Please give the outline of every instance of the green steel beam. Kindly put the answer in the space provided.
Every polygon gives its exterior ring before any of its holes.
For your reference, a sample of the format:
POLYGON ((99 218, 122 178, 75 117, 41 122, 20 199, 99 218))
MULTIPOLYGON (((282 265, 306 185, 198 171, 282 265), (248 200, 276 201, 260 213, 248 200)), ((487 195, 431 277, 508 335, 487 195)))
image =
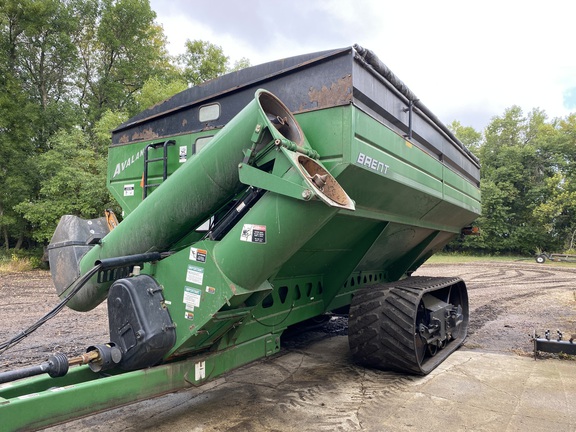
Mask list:
POLYGON ((268 334, 215 353, 203 354, 190 358, 146 369, 129 372, 109 371, 104 375, 95 374, 85 365, 71 370, 64 378, 36 377, 7 384, 0 385, 0 410, 2 414, 0 425, 1 432, 10 432, 20 430, 35 430, 106 410, 180 390, 188 387, 201 385, 233 369, 263 357, 277 353, 280 348, 280 334, 268 334))

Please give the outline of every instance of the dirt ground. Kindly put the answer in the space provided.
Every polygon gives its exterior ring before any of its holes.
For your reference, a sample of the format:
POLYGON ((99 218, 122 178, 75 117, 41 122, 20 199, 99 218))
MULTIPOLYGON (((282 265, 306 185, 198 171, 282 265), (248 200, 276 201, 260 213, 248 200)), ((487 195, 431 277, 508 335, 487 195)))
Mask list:
POLYGON ((545 330, 550 330, 554 338, 557 330, 561 331, 567 340, 576 330, 576 269, 557 266, 553 264, 537 264, 533 262, 498 263, 498 262, 452 265, 425 265, 414 274, 434 276, 460 276, 466 283, 468 289, 470 310, 470 322, 467 339, 463 348, 506 353, 527 354, 532 355, 533 347, 531 336, 534 332, 543 337, 545 330))
MULTIPOLYGON (((532 355, 531 332, 561 329, 567 337, 576 331, 576 270, 547 264, 520 262, 447 265, 426 265, 416 274, 435 276, 460 276, 467 282, 470 300, 470 329, 465 345, 429 375, 421 377, 365 368, 352 363, 347 342, 347 319, 333 318, 322 328, 282 335, 282 352, 230 372, 200 387, 191 387, 178 392, 88 416, 49 428, 50 432, 85 431, 118 432, 150 430, 164 432, 283 431, 403 431, 445 428, 448 423, 454 431, 474 430, 514 432, 524 430, 547 432, 551 430, 574 431, 576 427, 574 384, 574 362, 552 359, 535 361, 527 357, 532 355)), ((0 372, 42 362, 51 354, 58 351, 73 355, 83 352, 86 346, 107 341, 107 321, 105 304, 90 313, 80 313, 67 309, 16 346, 0 355, 0 372)), ((23 274, 0 275, 0 343, 33 323, 58 303, 47 271, 23 274)))
MULTIPOLYGON (((434 276, 461 276, 465 281, 469 290, 470 313, 469 335, 463 349, 531 355, 532 347, 530 336, 535 330, 541 335, 549 328, 555 336, 556 329, 560 329, 568 340, 572 333, 576 333, 576 269, 559 267, 551 264, 540 264, 524 262, 510 263, 493 263, 484 263, 449 265, 425 265, 415 274, 434 276)), ((57 351, 72 356, 84 352, 87 346, 108 341, 108 333, 106 305, 102 304, 92 311, 85 313, 76 312, 66 308, 58 315, 18 344, 0 355, 0 372, 40 363, 57 351)), ((48 271, 35 271, 25 273, 0 275, 0 295, 3 300, 0 305, 0 343, 14 336, 32 324, 56 305, 58 301, 48 271)), ((346 322, 339 321, 326 330, 326 336, 346 333, 346 322)), ((289 350, 298 344, 286 339, 284 347, 289 350)), ((319 337, 317 333, 309 337, 319 337)))
MULTIPOLYGON (((60 313, 18 344, 0 354, 0 372, 40 363, 57 351, 72 356, 85 352, 88 346, 109 341, 106 304, 102 304, 95 309, 86 313, 77 312, 65 307, 60 313)), ((55 307, 60 302, 48 271, 37 270, 31 272, 0 275, 0 330, 0 344, 22 332, 55 307)))

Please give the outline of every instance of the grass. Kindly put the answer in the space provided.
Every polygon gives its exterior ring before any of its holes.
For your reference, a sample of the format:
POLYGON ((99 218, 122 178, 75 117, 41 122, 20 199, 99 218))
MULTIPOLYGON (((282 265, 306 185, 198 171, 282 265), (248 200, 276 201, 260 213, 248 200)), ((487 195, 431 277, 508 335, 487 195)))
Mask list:
MULTIPOLYGON (((426 263, 433 264, 456 264, 484 262, 516 263, 521 262, 536 264, 534 257, 519 256, 487 255, 472 255, 456 253, 437 253, 427 260, 426 263)), ((548 260, 543 264, 539 264, 542 266, 567 267, 576 268, 576 262, 553 262, 548 260)))
POLYGON ((438 264, 451 264, 464 263, 487 262, 506 262, 529 261, 535 262, 533 258, 518 256, 503 256, 481 255, 473 255, 457 253, 437 253, 428 259, 427 263, 438 264))
POLYGON ((38 257, 34 256, 22 256, 13 252, 11 255, 5 254, 0 255, 0 274, 25 272, 40 268, 41 266, 41 261, 38 257))
MULTIPOLYGON (((534 257, 518 256, 490 255, 473 255, 458 253, 437 253, 425 262, 428 264, 457 264, 485 262, 516 263, 523 262, 536 264, 534 257)), ((24 272, 43 267, 40 260, 36 255, 28 256, 13 253, 10 255, 0 253, 0 274, 24 272)), ((548 260, 543 264, 539 264, 542 266, 567 267, 576 268, 576 262, 553 262, 548 260)))

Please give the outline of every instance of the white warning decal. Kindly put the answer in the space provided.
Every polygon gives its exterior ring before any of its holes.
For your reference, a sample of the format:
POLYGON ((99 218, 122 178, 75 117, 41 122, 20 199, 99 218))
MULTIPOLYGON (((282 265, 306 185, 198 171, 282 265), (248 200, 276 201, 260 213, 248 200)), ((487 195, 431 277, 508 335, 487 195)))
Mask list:
POLYGON ((200 267, 189 265, 187 269, 186 277, 186 281, 192 283, 197 284, 202 286, 203 282, 204 269, 200 267))
POLYGON ((241 234, 240 239, 242 241, 257 243, 266 243, 266 226, 262 225, 244 224, 241 234))
POLYGON ((201 291, 202 290, 186 286, 184 289, 183 301, 186 306, 186 310, 194 311, 195 307, 199 307, 201 299, 201 291))
POLYGON ((186 162, 187 158, 187 146, 180 146, 179 149, 179 163, 183 163, 186 162))
POLYGON ((134 184, 125 184, 124 187, 124 196, 134 196, 134 184))
POLYGON ((203 361, 195 364, 195 380, 198 381, 204 379, 205 379, 206 374, 205 365, 205 361, 203 361))
POLYGON ((202 249, 199 249, 191 247, 190 250, 189 259, 192 261, 202 262, 206 262, 206 259, 207 251, 202 249))

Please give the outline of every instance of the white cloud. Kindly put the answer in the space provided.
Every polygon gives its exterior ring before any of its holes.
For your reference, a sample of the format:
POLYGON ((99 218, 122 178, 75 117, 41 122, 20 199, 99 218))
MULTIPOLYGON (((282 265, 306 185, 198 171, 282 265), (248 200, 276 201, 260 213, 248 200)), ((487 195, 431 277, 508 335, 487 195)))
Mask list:
POLYGON ((221 46, 232 61, 245 57, 255 64, 300 54, 346 46, 357 43, 375 52, 420 98, 441 120, 468 119, 475 128, 483 128, 493 115, 501 115, 506 107, 519 104, 526 112, 536 107, 546 110, 550 117, 567 115, 569 111, 563 104, 563 95, 568 89, 576 87, 576 56, 572 55, 573 26, 576 4, 570 0, 557 0, 553 2, 506 0, 486 0, 482 2, 408 0, 403 2, 375 0, 333 0, 329 1, 297 0, 281 4, 263 0, 221 1, 215 6, 182 0, 167 2, 152 0, 151 4, 164 28, 173 53, 182 52, 186 39, 204 39, 221 46))

